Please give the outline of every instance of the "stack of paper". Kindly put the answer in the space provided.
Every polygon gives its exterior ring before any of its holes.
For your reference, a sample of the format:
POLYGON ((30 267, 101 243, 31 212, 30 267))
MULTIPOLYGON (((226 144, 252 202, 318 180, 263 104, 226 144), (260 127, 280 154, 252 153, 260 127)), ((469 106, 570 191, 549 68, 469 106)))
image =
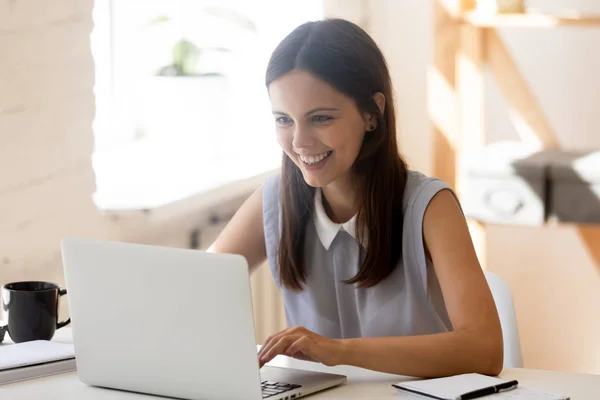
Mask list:
POLYGON ((0 345, 0 384, 12 382, 76 370, 75 354, 73 345, 40 340, 13 344, 6 344, 0 345))
POLYGON ((494 377, 478 374, 463 374, 449 377, 432 379, 416 380, 394 384, 393 386, 407 392, 442 400, 460 400, 484 398, 488 398, 496 400, 508 399, 537 400, 569 400, 571 397, 558 394, 544 392, 529 388, 519 386, 517 381, 507 381, 494 377))

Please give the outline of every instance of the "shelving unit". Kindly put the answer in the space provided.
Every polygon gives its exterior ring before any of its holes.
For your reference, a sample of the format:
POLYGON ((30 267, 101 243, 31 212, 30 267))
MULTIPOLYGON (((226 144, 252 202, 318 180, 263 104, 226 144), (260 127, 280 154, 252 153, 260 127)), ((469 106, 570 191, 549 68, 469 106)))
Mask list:
MULTIPOLYGON (((484 72, 490 72, 511 113, 518 113, 519 124, 514 127, 521 136, 525 133, 534 135, 545 148, 559 148, 557 136, 497 30, 515 29, 528 34, 533 30, 542 30, 548 34, 565 30, 586 30, 600 28, 600 15, 559 15, 537 14, 499 15, 486 17, 471 11, 474 0, 434 0, 433 57, 428 69, 428 106, 434 141, 433 174, 448 182, 463 199, 466 191, 461 191, 459 163, 464 153, 479 149, 486 143, 485 98, 484 72)), ((593 363, 588 343, 593 343, 593 333, 598 331, 599 321, 589 317, 588 307, 600 299, 598 294, 600 263, 600 226, 550 222, 540 229, 535 227, 507 228, 469 220, 469 228, 482 268, 500 275, 510 288, 514 298, 525 365, 542 369, 571 368, 584 369, 593 363), (532 236, 535 243, 528 245, 522 239, 532 236), (571 329, 564 329, 566 323, 571 329)))
MULTIPOLYGON (((434 174, 447 182, 461 195, 459 163, 464 153, 477 149, 486 143, 484 99, 484 67, 490 69, 503 96, 511 108, 517 112, 529 132, 533 132, 544 148, 559 148, 556 135, 495 28, 507 27, 540 29, 579 28, 600 28, 600 15, 581 15, 573 13, 554 15, 530 11, 523 13, 486 15, 475 11, 475 0, 434 0, 434 47, 433 64, 429 72, 429 112, 434 130, 434 174)), ((479 256, 485 268, 486 260, 486 242, 485 225, 476 221, 469 221, 472 236, 479 256)), ((586 241, 591 242, 600 239, 600 230, 596 230, 586 241)))
POLYGON ((476 27, 484 28, 507 27, 540 28, 567 27, 565 26, 584 27, 600 27, 600 15, 555 15, 531 12, 520 14, 499 14, 490 16, 475 12, 466 12, 458 17, 459 21, 464 24, 469 24, 476 27))

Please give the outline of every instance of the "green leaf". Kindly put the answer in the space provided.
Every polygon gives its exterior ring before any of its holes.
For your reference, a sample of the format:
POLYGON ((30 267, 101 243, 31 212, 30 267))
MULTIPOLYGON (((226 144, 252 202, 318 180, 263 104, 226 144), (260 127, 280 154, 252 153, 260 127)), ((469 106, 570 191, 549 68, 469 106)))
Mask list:
POLYGON ((170 21, 170 18, 167 16, 159 16, 153 20, 144 24, 142 27, 143 30, 148 29, 155 25, 162 24, 170 21))
POLYGON ((149 24, 155 24, 162 23, 170 21, 170 18, 167 16, 160 16, 155 19, 149 22, 149 24))
POLYGON ((183 39, 177 42, 173 48, 173 58, 174 64, 183 75, 192 75, 196 72, 194 70, 200 56, 201 50, 194 44, 187 40, 183 39))

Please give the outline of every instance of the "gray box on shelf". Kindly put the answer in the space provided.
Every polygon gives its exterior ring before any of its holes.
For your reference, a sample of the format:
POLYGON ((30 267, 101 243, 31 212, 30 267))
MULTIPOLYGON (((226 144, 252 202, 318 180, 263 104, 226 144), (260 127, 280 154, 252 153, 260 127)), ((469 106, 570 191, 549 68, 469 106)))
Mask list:
POLYGON ((462 171, 461 203, 465 216, 485 223, 536 226, 542 225, 546 222, 547 166, 553 154, 544 151, 540 152, 527 148, 524 144, 516 142, 498 142, 486 146, 482 149, 467 156, 461 161, 462 171))
POLYGON ((565 152, 557 154, 550 165, 549 172, 551 182, 549 186, 549 220, 556 222, 571 223, 584 223, 596 224, 600 223, 600 150, 588 152, 565 152))

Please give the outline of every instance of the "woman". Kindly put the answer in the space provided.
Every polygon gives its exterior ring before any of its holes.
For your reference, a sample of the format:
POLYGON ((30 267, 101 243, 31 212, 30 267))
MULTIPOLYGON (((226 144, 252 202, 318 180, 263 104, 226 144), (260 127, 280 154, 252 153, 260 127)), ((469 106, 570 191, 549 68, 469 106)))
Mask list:
POLYGON ((441 181, 408 169, 397 150, 395 115, 390 78, 385 59, 373 41, 361 28, 345 20, 334 19, 305 23, 294 30, 274 49, 265 77, 275 122, 277 139, 284 152, 281 175, 270 179, 245 202, 212 246, 210 251, 240 254, 246 258, 252 271, 268 257, 274 278, 283 295, 289 328, 268 337, 259 354, 261 366, 279 354, 333 365, 345 364, 394 374, 432 377, 471 372, 495 375, 501 371, 503 360, 502 332, 493 299, 477 259, 464 218, 454 192, 441 181))

